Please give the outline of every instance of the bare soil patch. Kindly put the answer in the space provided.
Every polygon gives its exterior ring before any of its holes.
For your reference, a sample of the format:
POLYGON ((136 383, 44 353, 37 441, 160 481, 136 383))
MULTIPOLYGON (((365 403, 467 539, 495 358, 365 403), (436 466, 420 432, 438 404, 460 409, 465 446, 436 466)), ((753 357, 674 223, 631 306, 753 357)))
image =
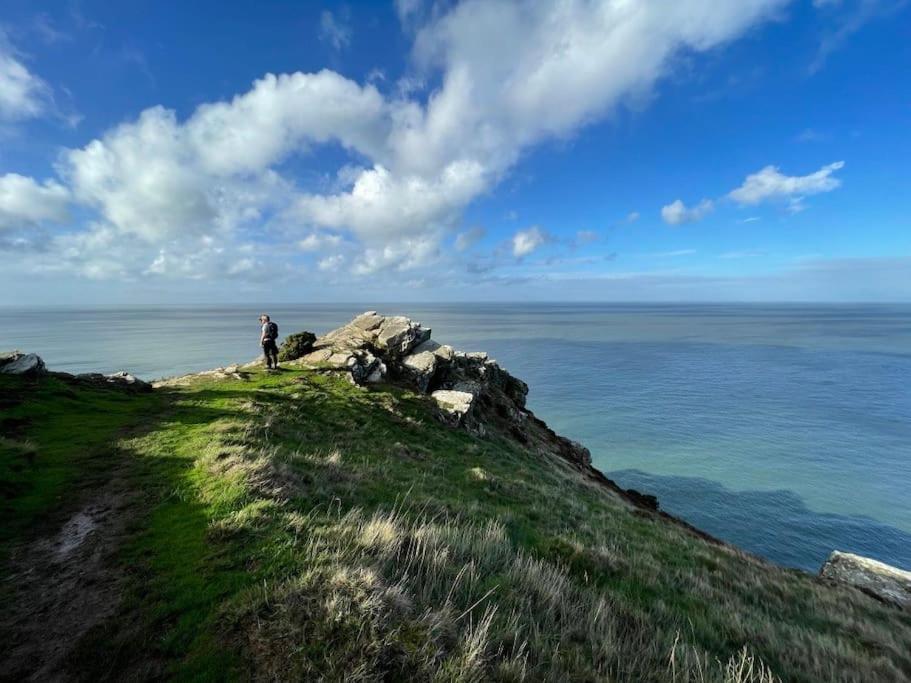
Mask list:
POLYGON ((0 613, 0 681, 65 681, 78 679, 78 674, 68 670, 67 661, 80 639, 88 632, 115 614, 120 604, 127 577, 124 568, 116 556, 125 538, 129 522, 135 515, 135 497, 129 494, 125 481, 116 477, 99 489, 87 493, 51 526, 52 531, 14 550, 8 562, 6 578, 0 592, 6 604, 0 613))

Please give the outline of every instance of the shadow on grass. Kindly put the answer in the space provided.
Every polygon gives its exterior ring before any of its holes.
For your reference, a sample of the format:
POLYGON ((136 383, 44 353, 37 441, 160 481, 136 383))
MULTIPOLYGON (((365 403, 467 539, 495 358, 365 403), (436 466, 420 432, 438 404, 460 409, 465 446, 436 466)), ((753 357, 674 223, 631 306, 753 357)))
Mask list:
MULTIPOLYGON (((12 564, 16 557, 29 555, 11 551, 55 535, 69 517, 114 487, 129 491, 128 505, 110 514, 125 515, 127 532, 115 544, 120 575, 126 579, 122 600, 113 616, 80 632, 77 628, 67 642, 50 643, 27 662, 13 661, 18 642, 42 630, 31 627, 48 615, 39 613, 41 596, 21 595, 6 605, 18 618, 0 623, 0 659, 12 666, 17 678, 30 676, 63 653, 67 674, 84 680, 149 679, 165 675, 182 663, 206 677, 224 678, 235 660, 205 640, 215 603, 234 590, 244 575, 226 544, 212 544, 206 535, 209 519, 205 505, 194 495, 190 478, 196 454, 187 450, 185 439, 209 423, 239 415, 232 403, 166 389, 146 393, 84 383, 65 377, 52 375, 36 379, 0 378, 2 440, 0 447, 0 574, 3 578, 31 568, 12 564)), ((71 595, 74 603, 82 599, 78 590, 71 595)))

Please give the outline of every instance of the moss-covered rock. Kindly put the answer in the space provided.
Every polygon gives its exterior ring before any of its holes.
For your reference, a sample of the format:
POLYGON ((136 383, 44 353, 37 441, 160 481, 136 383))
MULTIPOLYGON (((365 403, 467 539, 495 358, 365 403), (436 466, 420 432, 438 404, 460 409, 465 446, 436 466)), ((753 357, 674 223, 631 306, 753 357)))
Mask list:
POLYGON ((311 352, 317 335, 307 331, 302 331, 288 336, 282 344, 279 350, 279 361, 285 362, 295 360, 311 352))

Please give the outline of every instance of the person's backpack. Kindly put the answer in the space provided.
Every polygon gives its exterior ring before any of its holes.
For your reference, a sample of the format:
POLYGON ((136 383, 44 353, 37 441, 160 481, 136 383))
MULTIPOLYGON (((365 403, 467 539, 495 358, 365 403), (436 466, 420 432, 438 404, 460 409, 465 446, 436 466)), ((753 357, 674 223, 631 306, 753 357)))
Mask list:
POLYGON ((278 327, 277 323, 270 321, 268 324, 268 335, 273 341, 277 339, 278 335, 278 327))

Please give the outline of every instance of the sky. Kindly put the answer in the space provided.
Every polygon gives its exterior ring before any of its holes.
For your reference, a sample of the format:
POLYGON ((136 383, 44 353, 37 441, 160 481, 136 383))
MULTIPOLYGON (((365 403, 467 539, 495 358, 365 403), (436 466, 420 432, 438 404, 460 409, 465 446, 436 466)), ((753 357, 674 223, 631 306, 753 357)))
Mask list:
POLYGON ((911 301, 911 0, 535 0, 349 2, 6 0, 0 6, 0 305, 390 301, 911 301))

